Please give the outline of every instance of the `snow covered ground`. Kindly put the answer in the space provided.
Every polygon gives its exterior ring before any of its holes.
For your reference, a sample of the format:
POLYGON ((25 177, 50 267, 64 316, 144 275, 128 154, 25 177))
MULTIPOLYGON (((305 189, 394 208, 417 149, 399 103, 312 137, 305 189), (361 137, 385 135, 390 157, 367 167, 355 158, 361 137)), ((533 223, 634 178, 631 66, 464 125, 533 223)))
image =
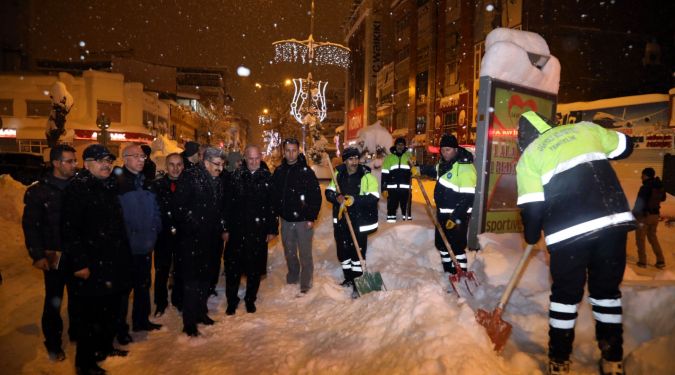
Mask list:
MULTIPOLYGON (((269 272, 261 287, 256 314, 247 314, 241 305, 235 316, 225 316, 222 278, 218 289, 219 295, 209 300, 210 316, 218 322, 213 326, 200 328, 203 337, 189 339, 181 333, 182 323, 178 312, 172 309, 157 321, 165 325, 160 331, 133 335, 135 342, 127 346, 129 357, 108 359, 100 365, 115 374, 517 374, 542 374, 546 361, 549 282, 546 251, 535 251, 503 317, 514 325, 513 333, 502 355, 495 354, 483 327, 475 323, 474 310, 480 307, 490 311, 494 308, 522 251, 523 244, 518 234, 483 234, 480 238, 484 251, 470 254, 470 266, 482 283, 475 291, 475 298, 459 298, 447 292, 450 285, 441 271, 439 255, 434 248, 432 226, 424 211, 421 195, 416 191, 412 223, 386 224, 384 218, 385 204, 380 202, 380 229, 369 238, 368 265, 370 270, 382 273, 388 291, 372 293, 354 301, 338 283, 343 279, 335 254, 329 207, 324 203, 314 238, 315 268, 314 286, 308 295, 297 299, 297 286, 285 285, 286 266, 280 242, 276 240, 270 247, 269 272)), ((40 326, 43 290, 41 273, 31 267, 23 242, 20 220, 24 187, 3 175, 0 179, 0 269, 4 278, 0 293, 0 372, 10 374, 67 374, 73 372, 74 345, 64 337, 67 360, 58 364, 50 362, 43 347, 40 326)), ((675 374, 675 364, 669 358, 675 345, 675 286, 674 261, 675 227, 661 224, 659 233, 668 266, 667 270, 639 269, 631 264, 626 269, 623 289, 626 366, 628 374, 675 374)), ((580 374, 596 374, 599 352, 594 340, 593 320, 588 304, 583 301, 577 325, 572 370, 580 374)), ((627 163, 617 166, 631 205, 638 189, 640 166, 627 163)), ((670 195, 662 210, 665 216, 675 216, 675 200, 670 195)), ((634 237, 629 235, 629 259, 636 259, 634 237)))

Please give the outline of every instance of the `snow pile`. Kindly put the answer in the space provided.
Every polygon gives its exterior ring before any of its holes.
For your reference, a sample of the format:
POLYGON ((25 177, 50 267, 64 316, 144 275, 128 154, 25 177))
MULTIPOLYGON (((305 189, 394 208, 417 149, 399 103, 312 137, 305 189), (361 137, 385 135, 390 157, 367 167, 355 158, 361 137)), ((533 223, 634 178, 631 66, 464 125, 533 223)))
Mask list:
POLYGON ((9 174, 0 175, 0 219, 11 221, 15 221, 22 216, 24 204, 23 203, 23 197, 27 187, 15 180, 9 174))
POLYGON ((184 150, 179 147, 177 142, 171 139, 165 135, 158 135, 153 141, 150 146, 152 150, 151 156, 151 160, 155 162, 157 166, 157 171, 164 170, 166 163, 165 161, 167 156, 172 153, 180 153, 184 150))
POLYGON ((498 28, 493 30, 487 35, 485 45, 486 51, 481 63, 480 76, 487 76, 504 81, 556 94, 558 93, 561 67, 558 59, 551 54, 545 40, 539 35, 533 32, 503 28, 498 28))
POLYGON ((393 145, 393 138, 387 129, 383 127, 380 120, 379 120, 374 123, 359 131, 357 143, 360 145, 361 151, 366 150, 371 154, 374 154, 379 148, 387 150, 393 145))

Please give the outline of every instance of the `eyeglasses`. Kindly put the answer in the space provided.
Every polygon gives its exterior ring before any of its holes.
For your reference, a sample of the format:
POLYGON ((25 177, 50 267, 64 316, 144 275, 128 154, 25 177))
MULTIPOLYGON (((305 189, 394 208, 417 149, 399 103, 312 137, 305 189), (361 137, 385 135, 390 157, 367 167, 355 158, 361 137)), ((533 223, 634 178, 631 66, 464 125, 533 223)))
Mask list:
POLYGON ((218 167, 222 168, 224 165, 224 163, 220 162, 222 163, 217 163, 207 159, 204 160, 207 161, 212 164, 218 167))
POLYGON ((60 160, 61 163, 68 164, 77 164, 77 159, 67 159, 63 160, 60 160))
POLYGON ((147 158, 148 157, 144 154, 127 154, 122 156, 127 157, 132 157, 137 159, 146 160, 147 158))
POLYGON ((113 160, 108 158, 97 159, 89 158, 90 159, 85 159, 85 161, 94 161, 101 164, 112 164, 113 162, 113 160))

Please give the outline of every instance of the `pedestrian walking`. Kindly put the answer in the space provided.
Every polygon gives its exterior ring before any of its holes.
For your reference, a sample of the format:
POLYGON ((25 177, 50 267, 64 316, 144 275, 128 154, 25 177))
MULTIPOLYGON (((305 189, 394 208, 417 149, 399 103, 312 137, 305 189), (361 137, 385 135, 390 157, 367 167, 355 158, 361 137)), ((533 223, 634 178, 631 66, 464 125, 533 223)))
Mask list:
POLYGON ((643 268, 647 267, 647 260, 645 248, 645 238, 648 240, 656 257, 656 262, 655 266, 660 269, 665 268, 665 259, 656 233, 659 220, 661 202, 665 201, 666 196, 663 184, 653 168, 649 167, 644 169, 641 174, 642 184, 640 188, 632 211, 637 221, 638 225, 636 232, 636 242, 639 259, 637 265, 643 268))

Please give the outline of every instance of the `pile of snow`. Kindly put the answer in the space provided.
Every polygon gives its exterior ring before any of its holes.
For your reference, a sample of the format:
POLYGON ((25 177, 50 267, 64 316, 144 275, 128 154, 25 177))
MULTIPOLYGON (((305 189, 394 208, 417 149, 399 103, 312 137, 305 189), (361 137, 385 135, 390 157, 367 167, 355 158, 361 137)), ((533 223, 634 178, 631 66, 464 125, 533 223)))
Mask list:
POLYGON ((164 170, 166 157, 167 156, 172 153, 181 153, 183 150, 176 141, 171 139, 165 135, 158 135, 153 141, 150 146, 152 150, 151 156, 151 160, 155 162, 157 166, 157 170, 164 170))
MULTIPOLYGON (((218 322, 210 327, 200 326, 202 337, 191 339, 181 333, 182 323, 179 313, 171 307, 163 317, 154 320, 165 326, 158 332, 133 334, 129 357, 108 359, 100 365, 113 373, 136 374, 156 373, 235 374, 363 374, 543 374, 547 360, 549 280, 546 251, 535 251, 503 317, 515 328, 502 355, 494 354, 484 328, 476 323, 473 312, 477 309, 493 310, 523 250, 520 234, 483 234, 480 238, 484 251, 469 254, 470 268, 476 272, 481 285, 473 288, 474 298, 462 291, 462 299, 449 292, 450 285, 442 270, 438 253, 434 248, 433 231, 416 190, 412 223, 387 224, 384 219, 386 202, 380 201, 380 228, 369 240, 367 270, 382 274, 388 291, 371 293, 356 300, 350 299, 350 291, 338 285, 343 276, 336 257, 329 204, 324 201, 314 236, 314 286, 306 296, 298 297, 298 286, 285 284, 286 266, 281 243, 277 238, 270 245, 267 277, 261 284, 256 314, 247 314, 241 305, 235 316, 226 316, 223 280, 217 285, 218 296, 209 299, 210 316, 218 322)), ((73 372, 74 345, 65 341, 66 362, 50 363, 43 348, 39 324, 42 291, 41 274, 31 268, 22 242, 18 216, 4 225, 17 238, 8 240, 0 256, 0 266, 6 281, 0 288, 0 316, 12 318, 0 320, 1 350, 0 367, 9 374, 22 372, 68 374, 73 372)), ((675 287, 670 280, 655 287, 648 283, 623 285, 626 367, 629 374, 675 374, 675 363, 668 360, 675 340, 675 287)), ((599 354, 594 338, 593 317, 585 300, 580 307, 573 357, 572 371, 579 374, 596 374, 599 354)), ((0 197, 14 197, 0 201, 0 209, 17 205, 9 201, 22 196, 21 185, 0 184, 0 197)), ((660 227, 663 249, 671 249, 675 239, 675 228, 660 227)), ((672 253, 666 260, 672 263, 672 253)))
POLYGON ((489 76, 496 79, 547 92, 557 94, 559 89, 561 65, 558 59, 550 53, 547 43, 541 36, 533 32, 503 28, 498 28, 491 31, 486 37, 485 47, 486 51, 481 63, 480 76, 489 76), (539 55, 542 60, 533 63, 529 55, 539 55))
POLYGON ((374 123, 359 131, 357 142, 360 145, 361 151, 366 150, 373 155, 379 147, 380 148, 387 150, 393 145, 393 138, 387 129, 383 127, 381 121, 379 120, 374 123))

